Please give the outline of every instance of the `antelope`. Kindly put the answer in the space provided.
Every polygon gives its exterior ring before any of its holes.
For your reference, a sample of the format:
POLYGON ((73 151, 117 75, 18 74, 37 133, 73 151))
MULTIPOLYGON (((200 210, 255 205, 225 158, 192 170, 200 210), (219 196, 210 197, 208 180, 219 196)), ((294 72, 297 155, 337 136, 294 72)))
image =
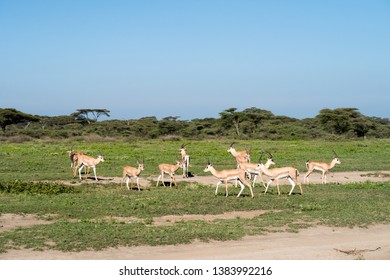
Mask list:
POLYGON ((234 144, 236 143, 233 142, 228 149, 227 152, 230 152, 235 158, 237 162, 237 166, 241 163, 246 162, 250 162, 250 152, 249 150, 243 151, 236 151, 234 147, 234 144))
MULTIPOLYGON (((263 173, 259 168, 258 164, 257 163, 253 163, 243 162, 241 163, 239 163, 239 168, 245 170, 248 174, 253 175, 254 175, 252 184, 252 188, 254 188, 256 182, 257 176, 259 176, 264 187, 266 187, 266 185, 263 179, 262 174, 263 173)), ((273 158, 268 158, 266 163, 264 165, 267 169, 272 165, 276 164, 275 163, 272 159, 273 158)))
POLYGON ((240 185, 241 189, 237 196, 238 197, 240 196, 245 187, 246 184, 250 190, 252 199, 254 196, 252 188, 252 187, 246 180, 246 171, 241 169, 234 169, 217 171, 212 165, 210 161, 204 170, 204 172, 211 172, 213 176, 214 176, 219 179, 219 181, 216 186, 215 194, 216 196, 218 192, 218 188, 221 183, 225 183, 225 194, 226 198, 228 196, 228 192, 227 183, 228 181, 237 180, 237 181, 240 185))
POLYGON ((176 171, 181 167, 182 169, 183 167, 183 160, 179 161, 176 161, 176 164, 174 165, 165 163, 159 164, 158 169, 159 167, 160 173, 160 174, 157 181, 156 186, 157 187, 159 183, 160 177, 164 185, 164 174, 168 174, 170 177, 170 187, 172 187, 172 181, 173 181, 175 186, 177 186, 176 181, 174 176, 176 171))
MULTIPOLYGON (((259 161, 258 167, 264 174, 270 177, 270 179, 266 186, 266 188, 264 194, 266 193, 270 185, 273 181, 276 181, 277 192, 279 196, 280 194, 279 183, 279 179, 287 178, 291 185, 292 186, 289 194, 290 196, 292 192, 296 185, 298 185, 299 186, 301 195, 303 194, 301 183, 298 182, 297 177, 299 176, 299 172, 296 168, 292 167, 287 167, 275 168, 269 169, 265 167, 265 165, 260 162, 259 161)), ((272 154, 268 153, 270 155, 270 159, 272 159, 272 154)))
POLYGON ((74 169, 74 176, 76 176, 76 170, 78 169, 79 176, 80 180, 82 179, 81 176, 81 171, 85 165, 87 167, 86 178, 87 179, 90 169, 91 168, 92 168, 94 172, 95 180, 98 181, 96 174, 96 165, 100 163, 100 162, 104 162, 104 156, 100 154, 96 159, 92 157, 84 155, 79 155, 78 158, 78 164, 77 168, 74 169))
POLYGON ((71 166, 70 164, 72 170, 74 171, 75 167, 76 169, 78 157, 81 155, 83 155, 83 152, 74 152, 73 149, 73 145, 70 150, 67 151, 69 158, 71 162, 71 166))
POLYGON ((129 186, 129 182, 131 179, 131 184, 132 186, 133 182, 132 178, 135 178, 138 189, 140 192, 139 179, 140 172, 144 170, 144 163, 142 162, 137 161, 138 167, 139 168, 131 167, 133 166, 128 166, 124 167, 123 171, 123 175, 121 183, 121 187, 125 178, 127 177, 126 184, 128 190, 130 190, 129 186))
POLYGON ((315 170, 321 171, 322 173, 322 184, 326 184, 327 182, 327 174, 328 174, 330 169, 331 169, 337 164, 341 164, 341 162, 339 159, 337 154, 333 150, 334 156, 333 160, 329 163, 323 162, 310 161, 306 161, 307 172, 304 177, 304 183, 309 183, 309 181, 308 176, 315 170))
POLYGON ((182 169, 183 167, 183 178, 188 178, 188 172, 190 161, 190 156, 186 153, 185 144, 182 144, 181 148, 180 149, 180 153, 182 158, 183 164, 182 169))

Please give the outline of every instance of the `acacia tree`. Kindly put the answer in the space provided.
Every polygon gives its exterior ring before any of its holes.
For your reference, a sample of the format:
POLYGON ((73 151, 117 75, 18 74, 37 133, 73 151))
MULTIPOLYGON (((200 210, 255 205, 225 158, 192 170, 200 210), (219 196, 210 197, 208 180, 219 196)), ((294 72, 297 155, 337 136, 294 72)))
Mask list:
POLYGON ((3 132, 5 132, 7 126, 10 125, 14 124, 23 123, 34 121, 38 121, 39 119, 38 117, 28 114, 24 113, 12 108, 0 108, 0 126, 3 132))
POLYGON ((241 122, 242 114, 241 112, 236 112, 237 108, 230 108, 220 113, 221 119, 224 123, 226 125, 229 127, 233 124, 235 128, 236 132, 236 133, 239 137, 240 133, 239 124, 241 122))
POLYGON ((106 109, 77 109, 77 111, 76 112, 72 114, 77 119, 82 120, 86 120, 89 124, 91 121, 97 122, 98 118, 103 115, 110 117, 109 112, 110 114, 110 111, 106 109), (89 114, 92 114, 93 117, 91 118, 90 119, 89 114))
POLYGON ((265 120, 269 119, 274 115, 269 111, 260 109, 255 107, 245 109, 242 113, 244 118, 250 123, 251 129, 251 133, 256 133, 262 121, 265 120))
POLYGON ((180 121, 178 121, 179 117, 180 116, 169 116, 162 119, 162 120, 158 122, 158 126, 160 135, 164 135, 175 134, 181 129, 181 125, 182 125, 180 121))
POLYGON ((361 137, 365 137, 368 131, 373 127, 373 123, 366 117, 359 112, 357 108, 338 108, 333 110, 329 109, 322 109, 317 117, 316 117, 320 122, 325 129, 332 133, 340 135, 348 132, 349 131, 353 132, 356 136, 361 137))

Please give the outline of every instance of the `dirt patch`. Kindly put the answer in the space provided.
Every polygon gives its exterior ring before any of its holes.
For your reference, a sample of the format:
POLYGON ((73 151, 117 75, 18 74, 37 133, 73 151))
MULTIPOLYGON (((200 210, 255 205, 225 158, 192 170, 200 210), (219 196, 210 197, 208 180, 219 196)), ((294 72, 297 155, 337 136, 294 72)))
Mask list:
MULTIPOLYGON (((199 220, 206 221, 210 222, 216 220, 223 220, 239 218, 247 219, 251 219, 257 216, 263 215, 267 213, 274 212, 281 212, 281 210, 274 210, 270 211, 260 210, 254 210, 250 211, 238 211, 226 212, 222 214, 211 214, 199 215, 195 214, 181 215, 169 215, 158 217, 154 217, 149 226, 169 226, 173 225, 178 222, 194 221, 199 220)), ((113 220, 119 222, 128 224, 133 223, 145 223, 145 219, 134 217, 110 217, 112 216, 103 218, 108 221, 113 220)), ((79 222, 76 220, 72 222, 79 222)))
POLYGON ((19 227, 29 227, 42 224, 49 224, 50 222, 51 221, 43 220, 38 218, 34 215, 28 214, 23 215, 11 214, 0 214, 0 232, 8 231, 13 230, 19 227))
POLYGON ((19 260, 24 259, 31 260, 35 259, 48 260, 151 260, 352 260, 356 259, 377 260, 390 260, 390 225, 376 225, 368 228, 334 228, 320 226, 301 230, 297 233, 280 232, 259 236, 248 236, 238 241, 229 241, 223 242, 215 241, 207 243, 197 241, 191 244, 179 245, 126 247, 112 248, 100 251, 67 252, 53 251, 12 250, 0 255, 0 259, 10 259, 19 260))
POLYGON ((158 226, 172 225, 177 222, 190 221, 197 220, 212 221, 220 219, 228 219, 243 218, 250 219, 264 214, 270 211, 258 210, 254 210, 252 211, 237 211, 229 212, 221 214, 213 215, 181 215, 183 216, 170 215, 159 217, 153 218, 153 225, 158 226))

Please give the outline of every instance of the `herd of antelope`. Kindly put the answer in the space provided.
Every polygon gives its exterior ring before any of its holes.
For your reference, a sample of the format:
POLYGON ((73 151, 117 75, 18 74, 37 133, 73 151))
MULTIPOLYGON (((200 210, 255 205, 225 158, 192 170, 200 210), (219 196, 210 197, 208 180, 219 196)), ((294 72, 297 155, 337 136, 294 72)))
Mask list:
MULTIPOLYGON (((236 186, 239 184, 241 188, 237 196, 239 197, 247 185, 253 199, 254 195, 252 191, 259 176, 267 194, 269 186, 275 181, 278 195, 280 195, 279 182, 280 179, 287 179, 291 185, 289 195, 291 195, 296 185, 298 185, 301 196, 303 193, 301 184, 298 180, 299 173, 298 169, 291 167, 269 168, 275 164, 272 154, 263 150, 258 163, 250 163, 250 150, 240 151, 236 151, 233 142, 227 150, 236 159, 237 167, 233 169, 221 170, 217 171, 209 160, 204 172, 209 172, 218 179, 214 195, 218 195, 218 186, 223 183, 225 187, 225 195, 228 196, 228 182, 234 182, 236 186), (268 158, 265 164, 261 162, 263 154, 267 154, 268 158), (266 184, 262 175, 266 175, 269 180, 266 184), (251 185, 248 180, 252 181, 251 185)), ((183 178, 188 178, 189 174, 190 158, 186 151, 186 145, 184 144, 180 147, 181 160, 174 164, 162 163, 158 165, 159 175, 157 180, 156 187, 159 186, 160 180, 164 185, 164 173, 170 176, 170 187, 172 187, 172 182, 176 187, 175 173, 179 168, 183 168, 183 178)), ((78 172, 80 180, 82 180, 81 172, 83 168, 87 169, 85 172, 87 179, 91 167, 97 182, 96 165, 104 161, 104 156, 100 153, 97 158, 90 157, 81 152, 74 152, 72 147, 68 152, 74 177, 76 177, 76 173, 78 172)), ((309 175, 314 171, 318 171, 322 172, 322 184, 327 184, 327 175, 332 168, 337 164, 341 164, 338 155, 333 150, 334 158, 330 163, 326 162, 308 161, 306 163, 307 172, 304 176, 304 183, 309 183, 309 175)), ((137 167, 127 166, 123 168, 121 187, 126 178, 126 188, 130 190, 129 182, 133 183, 133 179, 135 179, 138 190, 140 190, 139 179, 139 175, 144 169, 144 162, 137 161, 137 167)))

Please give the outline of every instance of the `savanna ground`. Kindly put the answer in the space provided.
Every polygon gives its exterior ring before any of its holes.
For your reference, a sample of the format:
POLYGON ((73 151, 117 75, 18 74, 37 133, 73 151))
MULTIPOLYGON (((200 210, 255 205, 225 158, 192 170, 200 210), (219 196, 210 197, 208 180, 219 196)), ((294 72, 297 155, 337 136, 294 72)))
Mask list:
MULTIPOLYGON (((329 173, 327 185, 320 185, 320 173, 311 174, 311 185, 303 184, 304 195, 300 196, 297 188, 292 196, 287 196, 290 187, 283 182, 281 197, 277 195, 273 187, 268 195, 263 195, 264 188, 258 183, 255 188, 255 198, 251 199, 247 188, 240 199, 234 196, 239 192, 234 186, 229 187, 229 197, 224 197, 224 187, 220 187, 218 196, 213 196, 217 179, 202 173, 204 162, 211 156, 215 166, 225 166, 234 165, 226 151, 226 143, 219 144, 221 152, 217 152, 218 142, 204 143, 193 143, 187 148, 200 146, 207 147, 194 153, 191 169, 194 176, 184 179, 177 173, 178 187, 155 187, 157 174, 155 170, 145 171, 141 177, 142 192, 138 192, 135 188, 129 191, 120 185, 121 179, 115 162, 121 161, 123 167, 126 162, 142 158, 151 166, 156 166, 158 162, 173 162, 179 143, 159 143, 161 152, 172 149, 172 160, 154 159, 153 154, 147 150, 139 151, 141 143, 135 143, 129 150, 136 150, 136 155, 126 156, 118 152, 123 150, 124 144, 92 143, 96 150, 110 150, 110 159, 98 166, 99 183, 91 179, 81 182, 69 175, 69 168, 65 153, 67 143, 37 143, 34 148, 29 144, 9 144, 1 146, 2 166, 0 170, 3 180, 11 181, 19 176, 26 181, 30 175, 36 182, 48 178, 50 182, 66 185, 81 191, 69 194, 0 193, 0 259, 267 259, 390 259, 390 241, 389 208, 390 172, 383 171, 390 161, 386 159, 390 144, 380 140, 368 142, 316 143, 304 142, 305 149, 299 150, 291 155, 290 147, 300 147, 303 143, 289 142, 259 142, 268 150, 272 150, 276 161, 293 165, 297 159, 306 159, 315 153, 320 158, 333 158, 329 151, 336 146, 342 163, 329 173), (24 174, 14 172, 24 167, 24 174), (46 161, 41 161, 40 154, 46 156, 46 161), (54 151, 61 145, 61 153, 54 151), (9 162, 15 158, 19 163, 9 162), (33 161, 41 164, 32 165, 33 161)), ((303 177, 305 169, 301 168, 300 182, 303 177)))

